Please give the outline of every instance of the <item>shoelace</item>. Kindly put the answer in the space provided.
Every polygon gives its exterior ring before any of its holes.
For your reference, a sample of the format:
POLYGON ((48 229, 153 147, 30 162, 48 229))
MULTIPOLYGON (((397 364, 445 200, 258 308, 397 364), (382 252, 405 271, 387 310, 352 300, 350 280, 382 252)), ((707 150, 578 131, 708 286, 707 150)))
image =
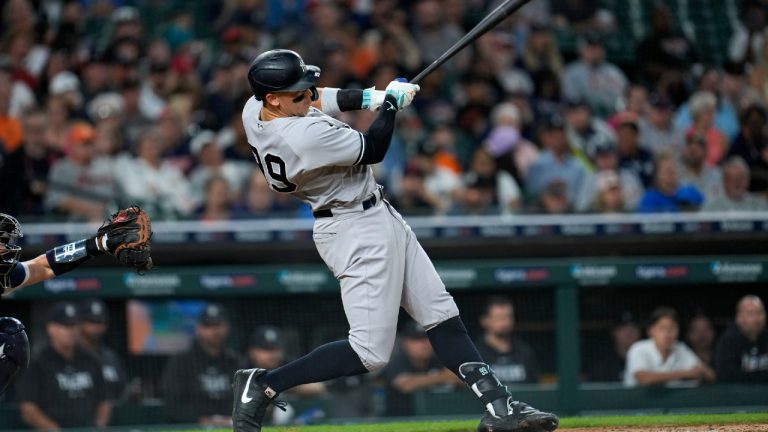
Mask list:
POLYGON ((288 403, 284 401, 274 400, 272 400, 269 402, 286 413, 287 411, 286 406, 287 408, 288 403))

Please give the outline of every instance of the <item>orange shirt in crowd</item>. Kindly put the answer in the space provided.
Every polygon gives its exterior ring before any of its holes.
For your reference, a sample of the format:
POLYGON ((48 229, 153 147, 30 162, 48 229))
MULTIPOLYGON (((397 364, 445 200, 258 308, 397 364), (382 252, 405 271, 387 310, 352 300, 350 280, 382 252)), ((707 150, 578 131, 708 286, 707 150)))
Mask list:
POLYGON ((23 136, 21 123, 17 118, 6 116, 0 116, 0 139, 2 142, 4 150, 6 154, 11 153, 20 147, 22 142, 23 136))

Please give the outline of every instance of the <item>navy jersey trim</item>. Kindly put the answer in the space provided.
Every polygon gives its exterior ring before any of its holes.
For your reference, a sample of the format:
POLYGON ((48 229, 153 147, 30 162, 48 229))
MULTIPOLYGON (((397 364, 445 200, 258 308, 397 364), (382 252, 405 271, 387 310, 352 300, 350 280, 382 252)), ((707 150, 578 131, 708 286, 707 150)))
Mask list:
POLYGON ((363 136, 363 134, 358 132, 360 143, 360 150, 359 155, 354 165, 359 165, 362 161, 364 153, 365 144, 365 140, 363 136))

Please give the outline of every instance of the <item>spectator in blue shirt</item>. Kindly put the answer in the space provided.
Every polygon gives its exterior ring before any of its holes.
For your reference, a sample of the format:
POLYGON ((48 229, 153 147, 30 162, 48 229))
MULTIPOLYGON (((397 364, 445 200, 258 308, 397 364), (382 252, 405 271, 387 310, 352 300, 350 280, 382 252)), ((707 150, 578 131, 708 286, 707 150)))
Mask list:
POLYGON ((697 211, 705 200, 703 195, 694 185, 680 185, 679 179, 678 166, 674 155, 670 153, 661 153, 656 160, 656 168, 654 174, 654 185, 648 189, 641 199, 638 209, 638 213, 657 213, 661 212, 674 213, 686 211, 697 211))

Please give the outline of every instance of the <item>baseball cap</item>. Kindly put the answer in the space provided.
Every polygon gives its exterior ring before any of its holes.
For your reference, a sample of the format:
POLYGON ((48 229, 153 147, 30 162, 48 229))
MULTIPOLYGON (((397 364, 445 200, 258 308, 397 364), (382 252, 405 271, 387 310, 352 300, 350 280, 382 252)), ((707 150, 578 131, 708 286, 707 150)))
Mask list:
POLYGON ((639 120, 638 116, 634 112, 628 111, 624 111, 616 114, 616 126, 617 128, 625 126, 628 126, 632 128, 636 131, 640 130, 639 129, 639 120))
POLYGON ((77 122, 70 127, 69 136, 68 135, 70 145, 76 145, 83 144, 87 142, 91 142, 95 136, 95 132, 92 126, 85 122, 77 122))
POLYGON ((206 144, 212 143, 216 144, 216 133, 210 130, 202 130, 195 135, 190 142, 190 150, 193 155, 198 155, 202 149, 206 144))
POLYGON ((416 339, 426 338, 427 334, 423 328, 413 320, 407 320, 402 326, 400 333, 401 336, 404 337, 416 339))
POLYGON ((118 8, 112 13, 111 18, 114 23, 119 24, 131 22, 138 21, 140 17, 139 12, 136 8, 129 6, 123 6, 118 8))
POLYGON ((269 325, 263 325, 256 328, 253 333, 250 342, 250 347, 266 349, 277 349, 282 347, 282 333, 277 327, 269 325))
POLYGON ((608 190, 612 188, 616 188, 620 187, 620 179, 618 175, 615 171, 611 170, 605 170, 597 173, 595 179, 595 183, 598 191, 603 191, 608 190))
POLYGON ((108 320, 108 311, 106 306, 100 299, 91 299, 81 303, 79 312, 81 320, 83 321, 99 323, 106 323, 108 320))
POLYGON ((217 303, 208 303, 201 313, 198 318, 198 323, 202 325, 215 325, 224 324, 228 323, 225 310, 221 304, 217 303))
POLYGON ((79 318, 77 308, 75 304, 71 302, 57 302, 50 309, 47 322, 51 323, 55 323, 68 326, 73 325, 79 322, 79 318))
POLYGON ((52 95, 59 95, 73 91, 80 91, 80 82, 77 76, 73 73, 69 71, 61 71, 53 77, 49 85, 49 93, 52 95))
POLYGON ((649 103, 651 107, 661 109, 672 109, 672 103, 667 96, 658 93, 654 93, 649 96, 649 103))
POLYGON ((543 127, 548 130, 561 129, 565 129, 565 123, 563 119, 560 115, 554 114, 543 119, 542 124, 543 127))

